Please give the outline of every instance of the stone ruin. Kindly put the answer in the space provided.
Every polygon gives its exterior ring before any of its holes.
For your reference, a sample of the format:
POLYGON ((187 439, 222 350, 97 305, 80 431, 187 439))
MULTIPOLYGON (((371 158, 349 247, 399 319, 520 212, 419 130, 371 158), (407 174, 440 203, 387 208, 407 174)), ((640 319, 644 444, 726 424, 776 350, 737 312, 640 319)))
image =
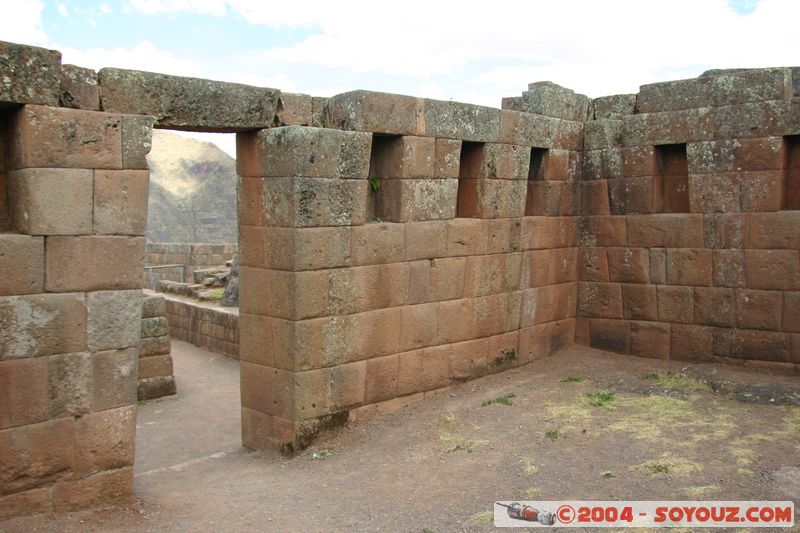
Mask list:
POLYGON ((142 277, 148 182, 147 155, 152 127, 238 133, 241 397, 243 446, 291 451, 305 447, 318 431, 385 412, 455 383, 522 365, 576 342, 631 355, 693 361, 739 361, 797 372, 800 354, 800 69, 790 68, 707 72, 700 78, 641 86, 639 93, 591 99, 550 83, 532 83, 520 97, 504 99, 502 109, 366 91, 349 92, 327 99, 227 83, 116 69, 91 70, 61 64, 59 52, 0 42, 0 268, 0 513, 0 517, 51 509, 71 509, 132 496, 139 345, 142 341, 142 277))

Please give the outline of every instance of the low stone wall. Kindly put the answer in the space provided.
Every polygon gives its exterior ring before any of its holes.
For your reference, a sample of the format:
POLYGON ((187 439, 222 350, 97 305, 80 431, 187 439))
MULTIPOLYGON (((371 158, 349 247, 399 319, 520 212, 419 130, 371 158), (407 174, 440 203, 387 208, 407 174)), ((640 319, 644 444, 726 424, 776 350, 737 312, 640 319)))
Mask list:
POLYGON ((163 280, 182 282, 191 280, 195 270, 222 265, 231 260, 238 250, 238 245, 234 243, 217 244, 195 243, 147 243, 145 249, 145 286, 153 290, 157 285, 158 281, 163 280), (163 268, 147 268, 149 267, 165 267, 163 268))
POLYGON ((237 360, 239 359, 239 313, 238 308, 225 308, 218 305, 196 301, 171 295, 165 295, 166 307, 166 314, 169 325, 169 335, 173 338, 178 339, 237 360))
POLYGON ((141 339, 139 355, 138 394, 138 400, 148 400, 175 394, 176 386, 173 371, 166 302, 163 296, 150 293, 146 290, 142 308, 141 339))

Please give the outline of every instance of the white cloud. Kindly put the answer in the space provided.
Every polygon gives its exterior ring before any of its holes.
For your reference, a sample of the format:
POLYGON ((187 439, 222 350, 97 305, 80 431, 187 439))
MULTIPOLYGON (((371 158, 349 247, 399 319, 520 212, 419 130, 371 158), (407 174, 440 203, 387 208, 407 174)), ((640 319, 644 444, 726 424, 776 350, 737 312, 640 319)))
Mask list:
POLYGON ((113 11, 111 7, 108 3, 103 3, 99 6, 99 10, 103 13, 107 15, 109 15, 113 13, 113 11))
POLYGON ((131 9, 145 14, 152 15, 167 14, 172 15, 182 12, 193 12, 210 15, 219 16, 225 16, 227 13, 224 0, 131 0, 128 5, 131 9))
POLYGON ((15 2, 13 7, 5 6, 3 15, 0 19, 0 40, 43 46, 48 41, 42 25, 42 12, 45 4, 38 0, 30 0, 32 1, 15 2))
POLYGON ((159 49, 148 41, 142 41, 130 48, 121 47, 109 48, 96 48, 84 50, 58 45, 53 45, 63 53, 63 63, 70 63, 98 70, 103 67, 114 67, 165 73, 175 75, 203 77, 203 70, 195 62, 177 57, 170 52, 159 49))
POLYGON ((57 7, 58 13, 63 17, 68 17, 69 15, 68 9, 66 5, 67 4, 61 3, 57 5, 57 7))

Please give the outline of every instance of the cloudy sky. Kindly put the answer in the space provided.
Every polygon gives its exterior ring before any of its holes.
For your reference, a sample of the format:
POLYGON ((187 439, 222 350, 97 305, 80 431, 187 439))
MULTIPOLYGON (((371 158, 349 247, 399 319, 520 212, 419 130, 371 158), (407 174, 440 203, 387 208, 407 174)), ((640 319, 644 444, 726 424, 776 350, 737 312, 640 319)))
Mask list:
POLYGON ((710 68, 800 65, 800 0, 628 0, 426 1, 266 0, 0 0, 3 16, 0 20, 0 40, 45 46, 63 51, 63 62, 94 68, 113 66, 240 82, 323 96, 360 88, 499 106, 501 97, 519 95, 531 81, 550 80, 593 97, 637 91, 640 84, 695 76, 710 68))

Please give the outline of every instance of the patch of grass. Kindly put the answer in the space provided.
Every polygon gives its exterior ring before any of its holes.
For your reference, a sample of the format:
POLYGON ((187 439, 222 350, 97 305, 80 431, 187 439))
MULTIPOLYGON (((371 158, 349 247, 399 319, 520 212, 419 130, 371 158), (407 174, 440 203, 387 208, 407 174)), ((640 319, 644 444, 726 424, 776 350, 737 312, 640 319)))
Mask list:
POLYGON ((703 465, 697 462, 668 453, 665 453, 658 459, 653 460, 631 467, 652 476, 664 474, 669 474, 675 476, 686 476, 703 470, 703 465))
POLYGON ((561 382, 566 383, 579 383, 583 382, 586 378, 579 376, 568 376, 562 379, 561 378, 561 382))
POLYGON ((528 475, 532 475, 536 473, 538 469, 532 457, 521 456, 519 463, 523 468, 524 473, 528 475))
POLYGON ((473 523, 489 523, 493 521, 494 515, 493 511, 483 511, 485 512, 480 512, 473 515, 468 518, 467 521, 473 523))
POLYGON ((571 403, 563 402, 546 401, 545 406, 549 415, 559 421, 562 426, 572 427, 581 426, 586 426, 593 416, 582 399, 578 398, 577 400, 571 403))
POLYGON ((653 381, 663 388, 667 389, 687 391, 693 391, 708 389, 708 384, 701 380, 679 373, 670 372, 663 374, 655 372, 645 374, 644 379, 653 381))
POLYGON ((614 393, 602 391, 597 391, 587 394, 587 401, 590 406, 612 410, 616 408, 615 399, 616 399, 614 393))
POLYGON ((221 300, 224 295, 224 288, 215 288, 204 291, 204 295, 207 299, 212 300, 221 300))
POLYGON ((531 487, 525 491, 525 495, 527 499, 533 499, 539 497, 541 494, 541 490, 535 487, 531 487))
POLYGON ((323 449, 312 454, 312 459, 317 460, 324 460, 329 457, 330 457, 336 454, 332 450, 328 449, 323 449))
POLYGON ((556 440, 562 436, 559 432, 558 430, 550 430, 552 431, 547 431, 545 434, 546 437, 552 441, 556 440))
POLYGON ((684 488, 683 491, 687 496, 694 498, 703 498, 708 496, 711 494, 717 493, 721 490, 720 486, 716 485, 708 485, 706 486, 693 486, 684 488))
POLYGON ((471 454, 476 448, 487 443, 489 441, 476 439, 468 438, 461 434, 446 431, 439 434, 439 440, 444 446, 444 452, 449 453, 463 451, 471 454))
POLYGON ((601 473, 601 477, 604 479, 612 479, 616 477, 614 473, 609 471, 605 471, 601 473))
POLYGON ((510 394, 503 395, 493 399, 487 400, 482 403, 482 406, 487 406, 496 404, 499 405, 504 405, 509 406, 513 405, 512 399, 517 396, 513 393, 508 393, 510 394))

